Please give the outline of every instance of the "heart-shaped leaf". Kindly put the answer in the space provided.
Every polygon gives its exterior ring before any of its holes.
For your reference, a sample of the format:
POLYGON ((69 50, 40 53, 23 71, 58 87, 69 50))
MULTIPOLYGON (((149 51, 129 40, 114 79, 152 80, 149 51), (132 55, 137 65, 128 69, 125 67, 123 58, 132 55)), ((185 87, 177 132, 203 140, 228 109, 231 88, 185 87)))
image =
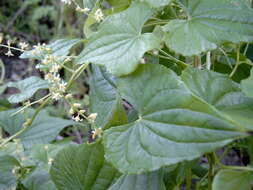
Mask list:
MULTIPOLYGON (((55 138, 61 130, 70 125, 72 125, 76 124, 76 123, 70 120, 60 119, 62 118, 51 117, 46 114, 42 112, 37 117, 34 121, 32 125, 23 133, 19 136, 17 138, 21 139, 21 141, 25 148, 30 148, 35 144, 41 144, 50 142, 55 139, 55 138)), ((15 134, 16 133, 20 130, 21 130, 24 122, 25 122, 27 115, 30 116, 34 113, 30 110, 25 114, 20 113, 13 116, 11 115, 17 111, 17 109, 15 109, 13 110, 4 111, 0 112, 0 127, 1 127, 11 135, 15 134)))
POLYGON ((128 124, 111 128, 105 131, 104 136, 104 143, 106 155, 106 159, 112 163, 119 170, 124 173, 137 173, 149 171, 153 171, 163 166, 175 164, 187 160, 191 160, 198 157, 207 152, 210 152, 231 142, 233 139, 245 136, 244 129, 240 126, 232 121, 203 100, 195 95, 189 90, 175 73, 161 65, 148 64, 140 66, 133 74, 118 79, 118 88, 122 96, 132 104, 138 112, 139 119, 128 124))
POLYGON ((210 104, 214 106, 219 110, 229 115, 231 118, 250 130, 252 130, 253 122, 253 117, 252 119, 253 111, 253 99, 248 98, 243 94, 241 90, 240 85, 234 82, 226 75, 207 70, 194 69, 194 68, 189 67, 182 73, 182 79, 191 91, 198 96, 210 104))
POLYGON ((153 33, 147 33, 141 34, 142 27, 149 17, 153 14, 153 10, 145 3, 133 3, 128 9, 122 12, 109 16, 100 26, 98 32, 94 33, 89 40, 89 42, 83 51, 77 59, 77 63, 81 64, 87 62, 91 62, 100 65, 104 65, 112 73, 119 76, 128 74, 132 72, 136 69, 138 65, 140 60, 145 52, 159 47, 160 41, 153 33))
POLYGON ((251 42, 253 39, 253 10, 243 2, 231 0, 191 0, 186 3, 181 3, 187 13, 188 20, 183 20, 179 19, 170 21, 167 25, 163 26, 166 33, 165 40, 167 46, 176 52, 186 56, 190 56, 199 54, 203 52, 217 48, 217 46, 225 42, 232 42, 236 43, 241 42, 251 42))
POLYGON ((107 190, 111 184, 118 172, 104 160, 104 152, 103 147, 100 142, 94 144, 85 144, 77 146, 70 146, 60 151, 57 155, 52 165, 50 173, 54 182, 59 190, 71 190, 69 189, 78 190, 107 190))
POLYGON ((250 190, 252 189, 253 181, 253 172, 249 171, 241 171, 226 169, 227 170, 222 170, 218 172, 218 173, 215 177, 213 183, 213 190, 250 190))
POLYGON ((108 189, 109 190, 139 190, 143 189, 148 190, 166 190, 163 180, 163 173, 160 169, 159 171, 156 171, 144 174, 134 175, 124 175, 119 178, 115 184, 108 189))
POLYGON ((49 87, 47 81, 41 79, 41 78, 34 76, 33 76, 17 82, 12 82, 8 83, 8 87, 11 87, 19 89, 20 91, 19 93, 11 95, 8 99, 9 102, 12 103, 17 103, 22 102, 29 99, 30 98, 39 90, 42 89, 46 89, 49 87))
POLYGON ((91 112, 93 113, 97 113, 98 115, 96 119, 95 123, 97 127, 106 128, 113 125, 117 125, 128 122, 127 121, 127 117, 124 108, 123 109, 121 98, 116 90, 116 88, 114 82, 115 82, 113 76, 111 75, 103 69, 98 66, 94 65, 92 67, 92 74, 90 84, 90 100, 91 112))

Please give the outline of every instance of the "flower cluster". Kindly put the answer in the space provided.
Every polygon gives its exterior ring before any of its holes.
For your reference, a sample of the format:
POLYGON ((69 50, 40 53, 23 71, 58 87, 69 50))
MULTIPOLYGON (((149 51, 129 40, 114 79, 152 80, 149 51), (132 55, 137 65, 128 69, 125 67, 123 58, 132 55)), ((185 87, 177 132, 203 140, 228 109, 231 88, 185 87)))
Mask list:
POLYGON ((103 13, 101 9, 97 9, 95 13, 95 16, 94 16, 96 20, 96 21, 101 22, 104 18, 104 17, 103 13))

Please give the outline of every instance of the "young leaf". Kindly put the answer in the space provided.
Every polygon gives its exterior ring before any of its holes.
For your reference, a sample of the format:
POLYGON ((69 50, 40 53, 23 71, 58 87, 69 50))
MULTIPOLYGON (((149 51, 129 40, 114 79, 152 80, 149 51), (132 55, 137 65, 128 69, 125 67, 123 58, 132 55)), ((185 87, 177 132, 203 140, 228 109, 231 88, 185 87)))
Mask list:
MULTIPOLYGON (((68 120, 63 119, 54 117, 51 117, 44 113, 40 113, 37 117, 33 123, 24 133, 17 137, 17 138, 21 139, 21 141, 25 148, 30 148, 35 144, 39 144, 48 143, 55 139, 55 138, 61 130, 70 125, 76 124, 75 123, 75 122, 68 120)), ((26 119, 25 114, 18 114, 14 116, 10 116, 18 110, 16 108, 15 110, 11 110, 5 111, 0 112, 0 127, 1 127, 11 135, 15 134, 17 132, 22 129, 22 126, 26 119)), ((32 115, 33 111, 28 112, 28 116, 32 115)))
POLYGON ((77 59, 77 63, 82 64, 86 62, 91 62, 100 65, 104 65, 112 73, 119 76, 128 74, 135 70, 138 65, 140 60, 145 52, 159 47, 159 40, 153 33, 149 33, 141 34, 142 27, 149 17, 152 15, 153 11, 149 6, 143 3, 133 3, 131 7, 124 11, 117 14, 110 16, 101 24, 97 33, 94 33, 90 39, 90 41, 82 52, 77 59))
POLYGON ((8 87, 13 87, 19 89, 20 92, 16 94, 11 95, 8 99, 9 102, 12 103, 17 103, 22 102, 31 98, 38 90, 43 89, 47 89, 48 87, 48 83, 40 78, 35 76, 33 76, 17 82, 12 82, 8 83, 8 87))
POLYGON ((190 92, 175 73, 161 65, 146 64, 141 66, 132 74, 118 79, 118 87, 121 95, 133 105, 139 114, 139 119, 128 124, 111 128, 105 131, 103 142, 105 147, 106 159, 112 163, 119 170, 124 173, 137 173, 149 171, 153 171, 163 166, 175 164, 187 160, 192 160, 207 152, 210 152, 231 142, 233 139, 246 136, 242 128, 231 121, 212 106, 190 92))
POLYGON ((134 175, 124 175, 119 178, 114 185, 113 185, 107 190, 138 190, 142 189, 149 190, 166 190, 163 180, 163 174, 162 170, 158 170, 160 171, 156 171, 144 174, 134 175))
POLYGON ((52 179, 56 185, 59 190, 67 190, 71 189, 76 190, 107 190, 112 183, 117 173, 117 171, 108 164, 104 159, 104 152, 103 147, 100 142, 93 144, 85 144, 77 146, 70 146, 60 151, 57 155, 54 161, 50 172, 52 179))
POLYGON ((188 67, 183 73, 181 77, 190 90, 195 94, 210 104, 214 106, 219 110, 227 114, 235 121, 236 121, 246 128, 252 131, 253 121, 253 117, 252 119, 253 111, 253 100, 245 96, 241 91, 240 85, 234 82, 226 75, 207 70, 193 69, 195 68, 188 67))
POLYGON ((213 190, 251 190, 253 183, 253 173, 249 171, 243 171, 231 170, 227 169, 225 170, 221 170, 215 177, 213 183, 213 190))
POLYGON ((203 52, 217 48, 217 46, 225 42, 232 42, 236 43, 243 42, 251 42, 253 39, 253 12, 251 8, 240 1, 228 0, 191 0, 182 5, 187 13, 187 20, 176 19, 171 21, 163 27, 166 33, 165 40, 167 46, 176 52, 186 56, 190 56, 199 54, 203 52))
POLYGON ((253 98, 253 69, 251 69, 251 73, 250 77, 242 81, 241 84, 242 90, 245 95, 251 98, 253 98))
POLYGON ((127 117, 124 109, 122 105, 122 101, 121 98, 117 92, 116 89, 114 82, 114 78, 107 72, 98 66, 93 65, 92 70, 93 71, 90 83, 90 100, 91 112, 93 113, 97 113, 98 115, 96 119, 95 123, 97 127, 106 128, 113 125, 117 125, 128 122, 127 121, 127 117))

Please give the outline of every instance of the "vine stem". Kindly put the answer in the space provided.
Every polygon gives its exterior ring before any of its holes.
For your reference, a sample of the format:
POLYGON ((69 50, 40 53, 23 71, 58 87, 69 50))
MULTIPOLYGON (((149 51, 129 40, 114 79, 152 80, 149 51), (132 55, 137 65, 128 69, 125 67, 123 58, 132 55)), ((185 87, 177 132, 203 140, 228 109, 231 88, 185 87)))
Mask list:
POLYGON ((213 172, 213 168, 214 170, 213 163, 214 165, 216 158, 215 160, 215 156, 212 156, 216 153, 211 153, 213 154, 207 154, 208 163, 209 163, 208 178, 208 190, 212 190, 212 186, 213 172))
POLYGON ((166 52, 160 49, 159 50, 160 52, 166 56, 167 56, 167 58, 171 60, 177 62, 175 63, 179 63, 183 68, 186 68, 188 65, 182 61, 172 56, 166 52))
POLYGON ((24 126, 21 130, 16 133, 8 138, 0 144, 0 148, 4 146, 10 141, 22 134, 30 127, 35 119, 39 113, 43 108, 51 99, 50 95, 36 110, 32 117, 28 122, 28 124, 24 126))
POLYGON ((16 112, 10 115, 13 116, 21 112, 27 108, 42 101, 45 99, 46 99, 51 96, 50 95, 49 93, 48 95, 47 95, 40 99, 29 104, 24 106, 24 107, 20 109, 16 112))
POLYGON ((0 47, 3 47, 15 50, 22 52, 26 51, 18 48, 17 48, 9 46, 2 44, 0 44, 0 47))
POLYGON ((211 68, 211 53, 212 52, 208 51, 206 57, 206 69, 210 70, 211 68))
POLYGON ((221 168, 224 169, 238 170, 242 170, 249 171, 253 172, 253 168, 238 166, 231 166, 221 165, 221 168))
POLYGON ((88 67, 89 63, 86 63, 84 64, 77 69, 72 75, 67 85, 66 89, 68 90, 71 86, 74 80, 76 80, 87 67, 88 67))
POLYGON ((192 180, 192 172, 190 167, 187 171, 186 180, 186 190, 191 190, 192 180))
POLYGON ((236 64, 234 68, 230 74, 229 76, 231 79, 237 70, 240 64, 241 64, 240 59, 240 45, 237 49, 237 57, 236 64))

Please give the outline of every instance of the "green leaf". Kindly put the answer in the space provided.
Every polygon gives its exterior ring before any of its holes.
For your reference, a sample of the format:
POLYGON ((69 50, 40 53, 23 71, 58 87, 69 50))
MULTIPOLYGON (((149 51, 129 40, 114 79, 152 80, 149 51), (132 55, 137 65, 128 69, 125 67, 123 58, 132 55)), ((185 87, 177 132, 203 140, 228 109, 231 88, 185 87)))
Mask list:
POLYGON ((155 7, 159 7, 167 5, 172 1, 170 0, 144 0, 144 2, 146 2, 152 6, 155 7))
POLYGON ((93 65, 92 70, 93 71, 90 83, 90 104, 91 112, 93 113, 97 113, 98 115, 95 122, 96 127, 107 128, 113 125, 118 125, 123 123, 127 123, 127 117, 124 109, 122 105, 122 101, 120 95, 117 93, 116 88, 114 82, 114 78, 107 72, 103 69, 98 66, 93 65))
POLYGON ((167 32, 165 36, 165 41, 167 46, 176 52, 186 56, 196 55, 209 50, 216 49, 217 47, 225 42, 231 42, 235 43, 244 42, 251 42, 253 39, 253 10, 240 1, 228 0, 192 0, 182 5, 189 16, 187 20, 178 19, 170 21, 167 25, 164 26, 164 31, 167 32))
MULTIPOLYGON (((69 53, 72 47, 81 42, 81 40, 79 39, 58 39, 60 40, 56 40, 45 47, 52 49, 50 50, 53 50, 51 52, 53 56, 67 56, 69 53)), ((35 52, 35 49, 28 51, 26 51, 22 54, 21 54, 20 58, 25 59, 29 58, 32 59, 37 59, 41 60, 44 58, 45 54, 45 52, 41 51, 35 52)))
POLYGON ((152 190, 166 190, 163 180, 163 172, 159 170, 160 171, 156 171, 144 174, 134 175, 124 175, 117 180, 115 184, 111 186, 108 190, 152 190))
POLYGON ((0 155, 0 190, 15 189, 16 185, 17 184, 15 175, 12 173, 12 169, 16 166, 19 166, 19 162, 12 156, 8 155, 0 155))
POLYGON ((35 76, 33 76, 17 82, 12 82, 8 83, 8 87, 10 87, 17 88, 20 92, 16 94, 11 95, 8 99, 9 102, 12 103, 17 103, 22 102, 31 98, 38 90, 43 89, 47 89, 48 87, 48 83, 40 78, 35 76))
POLYGON ((109 164, 105 162, 104 157, 104 152, 103 147, 100 142, 93 144, 85 144, 77 146, 70 146, 60 151, 54 161, 50 172, 52 179, 56 185, 59 190, 71 190, 69 189, 78 190, 107 190, 116 176, 117 172, 114 168, 112 168, 109 164))
POLYGON ((245 136, 241 127, 231 121, 212 106, 190 92, 175 73, 161 65, 146 64, 141 66, 132 74, 118 79, 118 87, 121 95, 135 107, 139 114, 139 119, 128 124, 115 127, 109 129, 104 132, 105 157, 109 161, 118 169, 123 173, 137 173, 149 171, 153 171, 163 166, 175 164, 187 160, 192 160, 207 152, 210 152, 231 142, 233 139, 245 136))
POLYGON ((153 10, 147 5, 142 3, 133 3, 131 7, 120 13, 109 16, 100 26, 98 32, 94 33, 89 40, 89 42, 77 59, 77 63, 82 64, 86 62, 91 62, 100 65, 104 65, 112 73, 119 76, 128 74, 135 70, 138 65, 140 60, 145 52, 159 47, 159 40, 153 33, 149 33, 141 34, 142 27, 149 17, 153 14, 153 10))
MULTIPOLYGON (((21 141, 25 148, 31 148, 32 145, 37 144, 41 144, 50 142, 55 139, 55 138, 59 133, 61 130, 70 125, 72 125, 76 123, 72 121, 54 117, 51 117, 44 113, 40 113, 34 121, 33 123, 24 133, 17 137, 17 138, 21 139, 21 141)), ((20 113, 16 115, 13 116, 11 115, 17 111, 15 108, 15 110, 11 110, 5 111, 0 112, 0 127, 1 127, 11 135, 15 134, 17 132, 22 129, 22 126, 26 119, 25 114, 20 113)), ((33 111, 31 111, 27 114, 30 116, 32 115, 33 111)))
POLYGON ((251 69, 251 73, 250 77, 242 81, 241 84, 242 90, 244 94, 248 97, 253 98, 253 69, 251 69))
POLYGON ((252 119, 253 111, 253 100, 245 96, 241 91, 240 85, 234 82, 226 75, 207 70, 200 70, 189 67, 182 73, 182 79, 191 91, 195 94, 200 97, 208 103, 214 106, 219 110, 225 113, 231 117, 235 121, 239 123, 247 129, 252 130, 253 122, 253 117, 252 119))
POLYGON ((56 186, 55 185, 50 178, 50 176, 48 172, 44 169, 40 167, 37 167, 36 169, 27 176, 23 182, 22 182, 25 187, 30 190, 57 190, 56 186))
POLYGON ((218 173, 215 177, 213 183, 213 190, 251 190, 253 183, 253 173, 249 171, 241 171, 226 169, 227 170, 222 170, 218 172, 218 173))

